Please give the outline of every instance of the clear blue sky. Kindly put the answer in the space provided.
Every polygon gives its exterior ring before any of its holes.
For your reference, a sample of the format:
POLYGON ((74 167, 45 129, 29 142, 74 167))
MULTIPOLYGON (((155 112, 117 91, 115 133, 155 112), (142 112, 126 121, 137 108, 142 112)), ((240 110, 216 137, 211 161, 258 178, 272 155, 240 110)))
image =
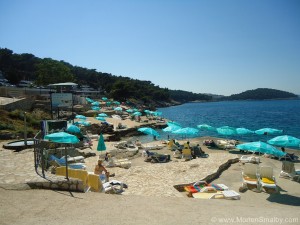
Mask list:
POLYGON ((236 94, 246 90, 263 87, 278 89, 300 94, 300 0, 208 0, 204 1, 180 0, 37 0, 0 0, 0 47, 10 49, 17 53, 31 53, 40 58, 49 57, 53 59, 65 61, 75 65, 113 74, 141 80, 149 80, 157 85, 171 89, 178 89, 200 93, 210 93, 226 95, 236 94))

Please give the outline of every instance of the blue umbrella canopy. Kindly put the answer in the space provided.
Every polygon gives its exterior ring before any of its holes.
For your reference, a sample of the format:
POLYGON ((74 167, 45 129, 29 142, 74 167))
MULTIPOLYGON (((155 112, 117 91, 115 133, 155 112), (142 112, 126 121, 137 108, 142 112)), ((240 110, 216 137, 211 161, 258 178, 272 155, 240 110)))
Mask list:
POLYGON ((107 101, 109 99, 106 97, 102 97, 103 102, 104 101, 107 101))
POLYGON ((179 129, 181 129, 181 127, 177 126, 169 126, 167 127, 163 129, 161 129, 165 132, 171 132, 175 131, 179 129))
POLYGON ((237 134, 236 128, 235 128, 228 126, 222 126, 224 127, 220 127, 216 129, 218 133, 218 134, 225 135, 233 135, 237 134))
POLYGON ((114 111, 120 111, 124 110, 120 107, 116 107, 115 109, 114 107, 114 111))
POLYGON ((89 126, 91 125, 91 123, 87 121, 78 121, 74 123, 74 125, 78 125, 89 126))
POLYGON ((82 115, 76 115, 75 118, 85 120, 86 118, 86 116, 82 115))
POLYGON ((142 114, 142 113, 138 111, 136 112, 135 112, 131 115, 137 116, 141 116, 142 114))
POLYGON ((137 130, 143 133, 159 137, 160 136, 159 133, 152 128, 148 127, 144 127, 140 128, 137 130))
POLYGON ((183 128, 176 130, 171 133, 175 134, 190 135, 194 135, 198 133, 199 131, 198 129, 189 127, 184 127, 186 128, 183 128))
POLYGON ((105 113, 101 113, 97 115, 100 117, 107 117, 109 116, 105 113))
POLYGON ((99 138, 97 147, 97 151, 105 151, 106 150, 106 146, 104 141, 104 137, 103 137, 102 133, 101 133, 99 138))
POLYGON ((182 128, 182 125, 174 121, 171 121, 167 122, 167 125, 170 126, 174 125, 182 128))
POLYGON ((127 109, 126 112, 131 113, 135 112, 134 111, 133 109, 127 109))
POLYGON ((99 106, 101 104, 97 101, 96 101, 91 104, 94 106, 99 106))
POLYGON ((73 125, 69 125, 66 130, 67 132, 72 133, 81 133, 81 132, 80 128, 75 125, 71 124, 73 125))
POLYGON ((256 130, 255 133, 261 135, 270 135, 268 134, 275 135, 282 134, 283 132, 283 130, 281 130, 270 128, 261 128, 263 129, 256 130))
POLYGON ((300 148, 300 139, 297 138, 292 136, 286 135, 282 135, 284 136, 278 136, 271 139, 267 141, 270 144, 277 146, 283 147, 300 148))
POLYGON ((100 109, 100 107, 96 106, 92 106, 91 109, 97 111, 101 110, 100 109))
POLYGON ((99 116, 97 117, 96 118, 96 119, 102 121, 106 121, 105 117, 101 117, 99 116))
POLYGON ((75 136, 65 132, 59 132, 55 133, 49 134, 44 137, 45 140, 47 140, 58 143, 73 144, 79 143, 79 139, 75 136))
POLYGON ((282 157, 282 156, 286 155, 286 153, 279 150, 271 145, 268 144, 260 141, 256 142, 251 142, 237 145, 236 148, 243 150, 252 152, 256 152, 268 154, 273 155, 278 157, 282 157))
POLYGON ((216 128, 207 124, 201 124, 196 126, 198 127, 198 128, 202 130, 216 131, 216 128))
POLYGON ((246 128, 236 128, 236 130, 237 134, 243 135, 248 134, 252 134, 255 132, 246 128))

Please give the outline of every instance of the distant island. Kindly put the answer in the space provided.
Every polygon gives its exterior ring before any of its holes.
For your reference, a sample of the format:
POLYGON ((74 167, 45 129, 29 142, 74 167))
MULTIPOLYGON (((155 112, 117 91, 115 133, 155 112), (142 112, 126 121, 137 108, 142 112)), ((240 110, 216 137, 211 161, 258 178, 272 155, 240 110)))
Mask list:
POLYGON ((255 90, 251 90, 229 96, 229 97, 212 94, 195 93, 182 90, 171 90, 167 88, 161 88, 150 81, 143 81, 126 77, 113 75, 108 73, 98 72, 94 69, 89 69, 72 65, 66 62, 56 60, 49 58, 39 58, 30 53, 17 54, 6 48, 0 48, 0 86, 21 86, 22 81, 29 82, 33 87, 40 88, 44 88, 53 83, 74 82, 78 84, 78 89, 85 88, 99 92, 102 95, 122 102, 129 101, 139 105, 146 105, 152 107, 161 107, 186 103, 189 102, 203 102, 229 100, 247 100, 282 99, 299 98, 295 94, 283 91, 265 88, 259 88, 255 90))
POLYGON ((224 97, 221 99, 228 100, 258 100, 277 99, 289 99, 298 98, 298 96, 292 93, 291 93, 284 91, 274 89, 266 88, 258 88, 254 90, 248 90, 244 92, 238 94, 234 94, 230 96, 226 97, 224 97))

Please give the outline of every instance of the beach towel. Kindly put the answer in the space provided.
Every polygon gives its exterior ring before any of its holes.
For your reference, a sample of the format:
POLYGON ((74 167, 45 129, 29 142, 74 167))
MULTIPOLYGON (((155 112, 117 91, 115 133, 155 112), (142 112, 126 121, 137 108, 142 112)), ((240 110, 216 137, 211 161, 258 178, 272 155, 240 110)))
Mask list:
POLYGON ((263 179, 262 177, 262 182, 268 184, 275 184, 275 181, 272 179, 264 177, 263 179))

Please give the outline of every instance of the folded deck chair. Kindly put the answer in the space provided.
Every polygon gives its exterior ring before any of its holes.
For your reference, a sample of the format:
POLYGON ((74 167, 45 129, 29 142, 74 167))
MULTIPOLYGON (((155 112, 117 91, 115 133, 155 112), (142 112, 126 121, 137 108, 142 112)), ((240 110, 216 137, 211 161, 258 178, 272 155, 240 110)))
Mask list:
POLYGON ((99 175, 93 174, 88 174, 88 180, 87 185, 90 187, 86 190, 89 191, 91 191, 107 193, 119 194, 120 193, 123 191, 123 187, 127 187, 128 186, 121 182, 120 181, 114 180, 108 182, 102 183, 100 179, 99 180, 99 175), (116 187, 118 186, 119 188, 116 187))
POLYGON ((283 161, 282 164, 282 171, 280 173, 279 177, 284 178, 290 179, 299 180, 300 176, 300 170, 295 171, 295 166, 293 162, 287 161, 283 161))
POLYGON ((276 193, 277 191, 277 186, 275 176, 273 174, 273 168, 271 167, 265 166, 261 166, 259 169, 259 189, 262 190, 262 188, 268 188, 275 189, 276 193))
MULTIPOLYGON (((65 158, 58 158, 53 155, 50 155, 49 157, 49 161, 55 162, 56 166, 66 166, 66 162, 65 158)), ((86 165, 83 163, 70 163, 72 162, 68 163, 68 167, 74 169, 86 169, 86 165)))
POLYGON ((242 171, 243 185, 244 186, 249 185, 247 184, 254 185, 257 187, 258 187, 258 181, 259 183, 258 174, 258 166, 254 164, 245 164, 244 166, 244 170, 242 171))

